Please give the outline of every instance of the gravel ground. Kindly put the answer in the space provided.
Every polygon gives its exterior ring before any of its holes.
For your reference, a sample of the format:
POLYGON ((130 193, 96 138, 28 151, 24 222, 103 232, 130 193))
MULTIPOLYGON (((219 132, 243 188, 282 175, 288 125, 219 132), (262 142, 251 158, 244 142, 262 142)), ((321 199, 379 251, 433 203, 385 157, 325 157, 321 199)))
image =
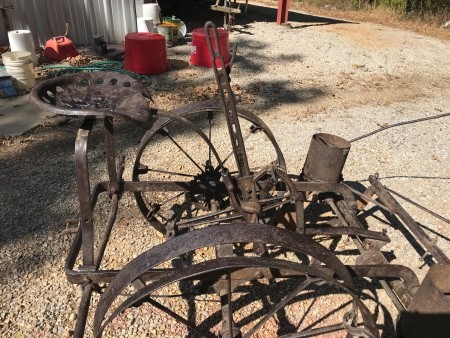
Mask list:
MULTIPOLYGON (((238 43, 238 55, 232 75, 234 91, 241 97, 241 105, 255 112, 269 125, 286 157, 289 172, 300 173, 311 137, 316 132, 328 132, 350 139, 383 126, 399 122, 448 112, 450 104, 450 43, 409 32, 367 23, 346 22, 291 12, 292 25, 288 28, 273 25, 274 10, 252 6, 246 23, 231 34, 230 41, 238 43)), ((4 140, 0 148, 0 202, 2 213, 0 233, 0 337, 53 337, 70 336, 75 323, 80 290, 66 281, 63 266, 73 235, 62 234, 67 219, 77 218, 77 199, 73 165, 73 144, 80 121, 72 118, 67 125, 55 127, 39 127, 20 137, 4 140)), ((354 143, 343 172, 345 180, 366 185, 368 175, 378 172, 383 183, 449 219, 450 188, 449 117, 390 129, 354 143)), ((215 92, 212 71, 189 66, 190 45, 186 44, 169 49, 170 72, 153 78, 150 88, 157 106, 166 109, 212 96, 215 92)), ((104 263, 105 267, 120 266, 161 239, 143 219, 132 196, 125 195, 104 263)), ((173 322, 163 321, 151 306, 144 305, 138 309, 128 310, 109 327, 106 336, 135 337, 174 336, 190 336, 173 322)), ((399 227, 383 224, 380 211, 372 207, 366 219, 374 229, 387 228, 387 233, 393 240, 383 249, 393 262, 408 265, 422 279, 427 269, 413 248, 403 237, 399 227)), ((118 148, 126 157, 126 179, 130 178, 130 169, 143 131, 125 121, 117 121, 118 148)), ((450 254, 450 226, 406 204, 406 210, 420 221, 446 253, 450 254)), ((378 323, 388 328, 382 337, 390 337, 397 313, 389 299, 373 287, 374 301, 368 301, 369 307, 379 310, 378 323)), ((103 169, 102 134, 98 131, 93 134, 91 159, 93 180, 106 179, 103 169)), ((252 142, 247 151, 254 154, 268 148, 267 142, 252 142)), ((301 309, 310 308, 313 320, 325 309, 304 302, 301 309)), ((216 305, 204 298, 205 305, 198 314, 206 318, 216 305)), ((106 199, 99 200, 98 219, 106 214, 106 199)), ((277 322, 266 328, 263 337, 275 336, 277 322)), ((256 290, 245 305, 258 307, 256 290)), ((323 305, 330 308, 344 301, 339 298, 323 305)), ((355 258, 350 255, 345 262, 351 262, 355 258)), ((343 243, 338 249, 348 249, 343 243)), ((174 163, 183 159, 171 158, 174 163)))

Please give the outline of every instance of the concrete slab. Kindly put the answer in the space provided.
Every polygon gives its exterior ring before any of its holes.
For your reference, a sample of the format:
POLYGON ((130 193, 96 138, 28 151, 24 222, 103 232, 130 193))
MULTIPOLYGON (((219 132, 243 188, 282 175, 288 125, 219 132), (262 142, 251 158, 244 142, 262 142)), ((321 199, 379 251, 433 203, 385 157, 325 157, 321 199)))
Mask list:
POLYGON ((55 116, 55 114, 43 111, 34 106, 29 100, 29 94, 6 99, 0 99, 0 137, 21 135, 27 131, 41 124, 42 119, 55 116))

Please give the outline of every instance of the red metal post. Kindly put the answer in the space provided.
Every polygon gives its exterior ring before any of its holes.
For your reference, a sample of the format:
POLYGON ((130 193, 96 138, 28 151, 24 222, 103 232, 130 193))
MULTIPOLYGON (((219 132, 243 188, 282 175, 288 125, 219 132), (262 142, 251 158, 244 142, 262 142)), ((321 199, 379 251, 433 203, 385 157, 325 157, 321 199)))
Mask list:
POLYGON ((288 20, 288 14, 289 0, 278 0, 277 22, 278 25, 280 25, 287 22, 288 20))

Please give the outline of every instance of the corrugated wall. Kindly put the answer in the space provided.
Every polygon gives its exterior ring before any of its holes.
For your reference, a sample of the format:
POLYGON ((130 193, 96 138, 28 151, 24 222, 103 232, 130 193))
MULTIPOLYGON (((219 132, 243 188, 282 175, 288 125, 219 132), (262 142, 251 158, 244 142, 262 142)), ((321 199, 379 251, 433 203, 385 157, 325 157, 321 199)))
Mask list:
MULTIPOLYGON (((12 29, 27 29, 32 31, 36 45, 43 45, 50 37, 63 35, 65 31, 65 22, 69 22, 69 36, 77 46, 88 45, 92 42, 93 35, 102 34, 107 42, 119 42, 124 41, 124 36, 128 33, 136 30, 136 13, 141 16, 143 0, 0 0, 0 6, 12 4, 15 9, 6 11, 12 29)), ((0 45, 8 45, 8 40, 3 21, 0 14, 0 45)))

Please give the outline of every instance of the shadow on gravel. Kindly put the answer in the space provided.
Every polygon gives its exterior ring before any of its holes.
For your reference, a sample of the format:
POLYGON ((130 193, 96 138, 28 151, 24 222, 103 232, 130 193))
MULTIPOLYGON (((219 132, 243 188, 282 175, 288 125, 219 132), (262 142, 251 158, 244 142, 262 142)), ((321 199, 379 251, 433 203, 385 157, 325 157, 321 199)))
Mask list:
MULTIPOLYGON (((77 188, 75 180, 74 159, 73 161, 75 138, 83 119, 73 118, 67 125, 55 127, 38 127, 21 136, 4 141, 0 146, 0 182, 3 182, 0 189, 1 218, 0 225, 0 252, 14 252, 14 256, 19 253, 15 252, 16 243, 20 242, 20 255, 10 260, 0 261, 0 284, 9 278, 18 278, 22 275, 40 269, 41 265, 50 262, 62 267, 61 257, 67 257, 67 244, 72 242, 73 236, 65 236, 61 234, 67 220, 77 219, 79 214, 77 188)), ((88 157, 93 166, 90 172, 94 184, 106 178, 105 173, 106 164, 103 149, 104 136, 100 120, 95 128, 89 143, 90 151, 88 157)), ((120 122, 115 124, 118 153, 124 155, 129 148, 135 148, 145 132, 130 122, 120 122)))
POLYGON ((26 133, 22 136, 10 139, 0 146, 0 151, 2 162, 0 169, 0 181, 5 182, 0 190, 0 205, 2 205, 2 225, 0 229, 0 245, 23 237, 27 237, 44 230, 53 229, 62 216, 61 209, 66 209, 69 213, 64 216, 69 218, 71 213, 64 199, 72 199, 74 195, 75 184, 74 180, 73 159, 74 140, 76 135, 75 123, 70 123, 69 125, 53 128, 39 127, 26 133), (55 207, 56 203, 62 206, 58 211, 55 207))
POLYGON ((256 97, 258 97, 254 105, 253 109, 263 108, 266 110, 277 106, 281 104, 296 103, 300 104, 301 103, 313 101, 322 96, 326 95, 325 91, 319 88, 313 87, 307 87, 299 89, 293 89, 289 81, 282 81, 274 80, 270 82, 259 82, 261 81, 252 82, 248 87, 248 91, 256 97))
MULTIPOLYGON (((302 332, 323 326, 331 321, 338 321, 349 308, 351 300, 346 292, 333 286, 324 283, 320 285, 311 285, 289 301, 287 308, 283 308, 278 311, 276 316, 278 326, 276 336, 294 337, 293 332, 302 332), (339 305, 330 303, 327 297, 339 295, 341 303, 339 305), (303 304, 300 311, 295 307, 299 304, 303 304), (291 309, 288 305, 294 305, 291 309), (320 308, 320 316, 318 313, 320 308)), ((233 301, 233 309, 237 314, 235 318, 237 327, 244 327, 262 320, 270 310, 273 310, 274 304, 278 304, 299 285, 288 280, 278 280, 274 279, 266 283, 255 282, 250 285, 241 284, 235 289, 235 293, 241 295, 233 301), (262 304, 255 304, 255 299, 261 299, 262 304), (253 303, 251 310, 244 309, 253 303)), ((377 294, 381 288, 377 281, 371 282, 361 278, 355 281, 357 288, 365 290, 359 294, 359 298, 373 304, 372 312, 376 318, 383 318, 383 323, 380 328, 383 332, 381 338, 395 337, 395 322, 388 310, 382 303, 377 294)), ((205 332, 211 327, 219 326, 222 319, 220 311, 216 311, 199 324, 198 328, 205 332)), ((267 331, 266 335, 272 337, 275 332, 267 331)), ((265 330, 270 329, 270 325, 266 325, 265 330)), ((197 337, 197 335, 190 335, 186 337, 197 337)))

